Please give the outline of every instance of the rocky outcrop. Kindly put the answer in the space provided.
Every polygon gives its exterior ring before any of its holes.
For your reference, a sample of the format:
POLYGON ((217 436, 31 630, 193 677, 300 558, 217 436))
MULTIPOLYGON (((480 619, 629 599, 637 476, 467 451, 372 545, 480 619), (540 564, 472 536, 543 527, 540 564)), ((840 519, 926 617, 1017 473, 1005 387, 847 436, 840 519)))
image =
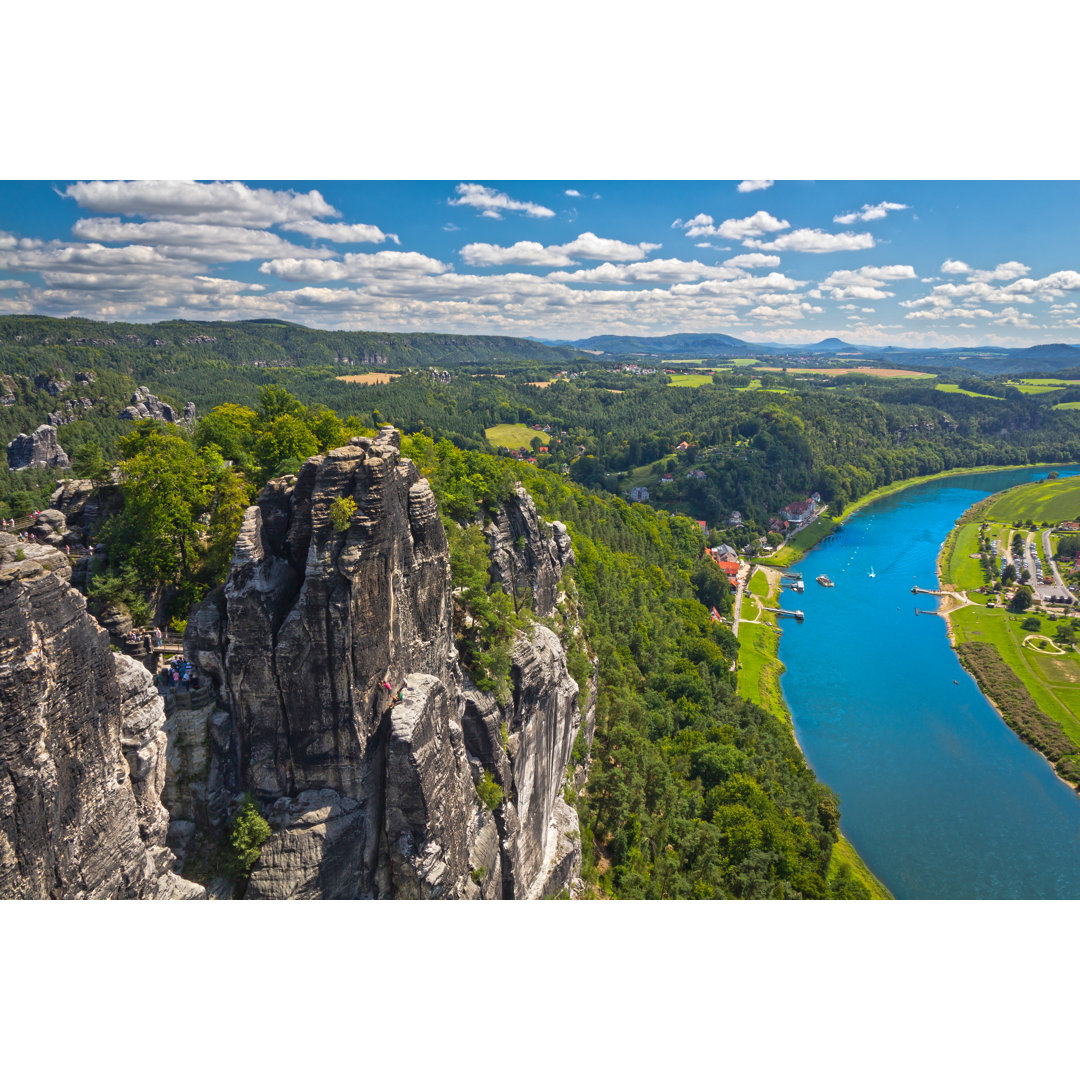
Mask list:
POLYGON ((130 404, 120 414, 120 418, 131 420, 154 419, 176 424, 192 424, 195 417, 195 406, 193 402, 187 402, 182 414, 177 414, 173 407, 157 398, 146 386, 140 386, 132 395, 130 404))
POLYGON ((165 844, 168 816, 160 800, 164 777, 164 710, 147 671, 135 662, 110 650, 106 634, 86 612, 84 598, 66 583, 71 573, 65 556, 51 547, 19 543, 12 535, 0 532, 0 898, 181 898, 201 896, 204 890, 171 872, 175 857, 165 844))
POLYGON ((510 593, 528 591, 532 597, 534 613, 539 617, 547 617, 554 609, 558 584, 564 566, 574 562, 571 541, 562 522, 542 523, 531 498, 519 483, 511 499, 499 509, 486 531, 491 548, 492 578, 510 593))
MULTIPOLYGON (((179 823, 182 812, 201 829, 225 829, 227 809, 243 791, 256 796, 273 828, 247 884, 249 898, 462 897, 527 897, 555 893, 575 876, 576 815, 560 794, 581 718, 578 687, 569 676, 560 638, 544 625, 518 637, 513 654, 513 696, 503 704, 472 686, 459 666, 453 639, 448 545, 431 489, 410 460, 401 457, 398 433, 386 428, 376 440, 363 438, 305 463, 298 476, 270 482, 244 520, 226 583, 189 618, 185 650, 216 688, 218 707, 184 718, 186 745, 208 745, 210 760, 192 765, 200 786, 165 796, 179 823), (356 509, 344 528, 336 528, 330 510, 351 498, 356 509), (399 702, 381 684, 406 687, 399 702)), ((494 578, 532 589, 537 611, 553 612, 562 600, 558 576, 572 554, 564 528, 544 526, 524 490, 518 491, 491 531, 494 578)))
POLYGON ((70 467, 70 460, 58 443, 56 427, 43 423, 32 434, 20 434, 7 445, 7 457, 9 469, 20 470, 27 468, 55 467, 65 469, 70 467))

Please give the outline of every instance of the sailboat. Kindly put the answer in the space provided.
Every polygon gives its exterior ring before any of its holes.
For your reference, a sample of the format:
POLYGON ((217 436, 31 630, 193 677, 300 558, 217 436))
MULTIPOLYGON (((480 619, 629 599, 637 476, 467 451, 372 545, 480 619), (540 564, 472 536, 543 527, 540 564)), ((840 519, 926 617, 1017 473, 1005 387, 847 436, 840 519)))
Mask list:
POLYGON ((871 578, 875 578, 876 576, 873 566, 872 566, 868 576, 871 578))

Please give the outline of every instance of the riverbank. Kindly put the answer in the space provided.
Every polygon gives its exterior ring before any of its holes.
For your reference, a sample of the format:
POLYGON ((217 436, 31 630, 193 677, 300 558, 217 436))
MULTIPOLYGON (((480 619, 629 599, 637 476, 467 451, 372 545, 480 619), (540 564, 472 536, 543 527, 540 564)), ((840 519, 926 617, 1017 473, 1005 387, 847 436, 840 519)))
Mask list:
MULTIPOLYGON (((739 694, 792 725, 792 733, 798 746, 791 715, 780 687, 780 677, 786 669, 777 656, 781 632, 775 615, 762 610, 762 606, 782 607, 783 588, 780 570, 771 567, 761 566, 752 572, 747 584, 744 606, 752 599, 755 615, 741 620, 736 628, 740 648, 737 687, 739 694)), ((872 900, 893 899, 892 894, 875 876, 846 837, 841 832, 831 854, 827 875, 831 882, 837 877, 850 877, 863 886, 872 900)))
MULTIPOLYGON (((996 473, 1030 466, 1015 465, 963 467, 901 480, 873 490, 850 504, 835 520, 841 523, 845 522, 855 513, 881 498, 927 482, 957 476, 996 473)), ((1050 469, 1064 467, 1068 467, 1071 463, 1056 462, 1035 463, 1030 467, 1050 469)))
MULTIPOLYGON (((1035 612, 1015 613, 1002 606, 987 607, 984 593, 973 599, 958 587, 954 553, 961 544, 962 533, 973 528, 970 508, 951 529, 939 551, 936 568, 940 589, 954 591, 942 598, 938 613, 944 617, 949 641, 961 665, 974 678, 982 693, 1007 726, 1048 761, 1060 779, 1074 789, 1080 788, 1080 657, 1073 648, 1052 653, 1030 647, 1034 620, 1041 636, 1044 616, 1035 612)), ((969 535, 964 549, 971 546, 969 535)), ((982 500, 976 508, 990 501, 982 500)))

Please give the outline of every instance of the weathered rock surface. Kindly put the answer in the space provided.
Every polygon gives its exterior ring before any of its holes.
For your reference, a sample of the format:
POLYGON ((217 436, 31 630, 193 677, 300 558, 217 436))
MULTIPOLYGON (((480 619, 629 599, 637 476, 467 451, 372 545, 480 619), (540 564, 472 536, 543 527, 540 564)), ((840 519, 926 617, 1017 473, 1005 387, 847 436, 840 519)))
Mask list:
POLYGON ((541 521, 530 496, 519 483, 512 497, 498 512, 486 531, 491 549, 493 579, 509 592, 529 590, 533 599, 533 610, 538 617, 547 617, 554 609, 558 585, 564 566, 574 561, 571 543, 565 527, 560 521, 546 524, 541 521))
POLYGON ((202 896, 202 888, 179 878, 170 870, 176 858, 165 844, 168 816, 160 800, 164 776, 164 709, 147 672, 137 663, 110 651, 107 636, 86 611, 84 597, 66 584, 70 571, 66 557, 51 547, 19 543, 12 535, 0 532, 0 898, 178 898, 202 896))
POLYGON ((16 470, 50 467, 69 468, 71 463, 66 453, 59 445, 56 428, 48 424, 42 424, 31 434, 20 434, 6 445, 9 469, 16 470))
POLYGON ((195 406, 193 402, 187 402, 182 414, 178 414, 171 405, 162 401, 145 386, 140 386, 132 395, 131 402, 120 414, 121 419, 135 420, 148 419, 160 420, 176 424, 191 424, 195 417, 195 406))
MULTIPOLYGON (((216 687, 220 709, 186 721, 187 763, 195 742, 209 745, 210 761, 174 767, 191 769, 200 779, 186 794, 165 789, 179 835, 181 815, 203 828, 224 828, 223 811, 245 790, 257 796, 275 831, 263 847, 247 886, 249 898, 455 897, 525 897, 557 893, 580 868, 580 849, 573 846, 577 815, 560 797, 582 712, 558 636, 539 624, 517 641, 513 655, 514 699, 501 706, 465 679, 453 644, 448 545, 432 492, 411 461, 401 457, 398 433, 386 428, 376 440, 361 439, 305 463, 298 476, 270 482, 245 518, 226 583, 190 616, 186 652, 216 687), (479 799, 476 787, 486 769, 506 795, 494 812, 479 799), (357 511, 342 532, 330 523, 330 506, 343 496, 354 499, 357 511), (380 684, 400 687, 407 680, 403 702, 395 703, 380 684)), ((542 524, 527 494, 519 490, 491 533, 494 577, 501 581, 512 573, 539 598, 536 610, 555 610, 562 567, 572 556, 564 529, 542 524)))

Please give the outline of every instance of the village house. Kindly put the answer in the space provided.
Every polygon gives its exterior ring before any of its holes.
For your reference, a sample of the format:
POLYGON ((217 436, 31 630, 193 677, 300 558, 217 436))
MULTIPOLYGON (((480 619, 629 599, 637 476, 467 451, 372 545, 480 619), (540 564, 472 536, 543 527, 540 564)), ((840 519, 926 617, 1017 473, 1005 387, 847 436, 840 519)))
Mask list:
POLYGON ((672 483, 674 479, 673 475, 670 473, 665 473, 662 477, 660 482, 663 484, 672 483))
POLYGON ((1080 522, 1075 521, 1061 522, 1058 527, 1060 531, 1073 532, 1080 531, 1080 522))
POLYGON ((706 521, 702 520, 697 520, 697 524, 707 539, 708 536, 708 527, 706 521))
POLYGON ((734 510, 729 516, 727 520, 727 525, 735 527, 739 526, 744 522, 741 514, 738 510, 734 510))
POLYGON ((724 544, 712 549, 711 553, 714 560, 737 561, 737 553, 734 548, 727 544, 724 544))
POLYGON ((783 513, 790 524, 801 524, 807 521, 812 517, 814 510, 814 503, 809 499, 795 502, 784 507, 783 513))
POLYGON ((689 449, 689 444, 685 441, 681 441, 675 448, 676 452, 681 452, 689 449))
POLYGON ((704 480, 706 477, 705 473, 699 469, 692 470, 687 473, 687 478, 698 480, 704 480))
POLYGON ((642 486, 634 486, 629 493, 630 500, 636 502, 649 502, 649 492, 647 488, 642 486))

